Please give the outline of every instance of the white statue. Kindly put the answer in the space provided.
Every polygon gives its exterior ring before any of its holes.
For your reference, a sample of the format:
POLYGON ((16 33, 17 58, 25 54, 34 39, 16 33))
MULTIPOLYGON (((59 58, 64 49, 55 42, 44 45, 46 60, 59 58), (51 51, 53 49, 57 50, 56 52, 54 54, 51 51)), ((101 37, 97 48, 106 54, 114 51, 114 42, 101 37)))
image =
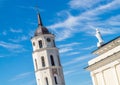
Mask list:
POLYGON ((97 47, 101 47, 104 43, 104 42, 101 35, 100 31, 97 29, 96 30, 96 35, 94 36, 96 36, 98 40, 97 47))

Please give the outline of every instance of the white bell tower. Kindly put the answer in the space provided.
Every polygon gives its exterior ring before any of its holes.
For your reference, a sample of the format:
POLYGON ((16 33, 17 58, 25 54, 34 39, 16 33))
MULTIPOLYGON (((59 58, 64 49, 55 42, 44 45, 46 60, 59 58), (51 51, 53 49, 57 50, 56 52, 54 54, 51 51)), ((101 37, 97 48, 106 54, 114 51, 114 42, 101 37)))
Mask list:
POLYGON ((55 37, 54 35, 49 32, 47 28, 43 26, 42 21, 40 15, 40 13, 38 13, 38 27, 34 35, 31 40, 33 48, 33 54, 32 52, 34 65, 36 79, 37 83, 37 85, 65 85, 64 77, 62 67, 60 61, 59 55, 58 48, 56 48, 54 39, 55 37))

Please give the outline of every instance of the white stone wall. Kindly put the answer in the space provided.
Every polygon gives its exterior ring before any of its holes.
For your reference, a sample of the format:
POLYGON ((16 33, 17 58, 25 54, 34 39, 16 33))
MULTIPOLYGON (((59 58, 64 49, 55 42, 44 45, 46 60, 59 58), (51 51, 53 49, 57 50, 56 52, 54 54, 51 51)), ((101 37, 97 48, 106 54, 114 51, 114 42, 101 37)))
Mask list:
POLYGON ((41 40, 42 40, 43 48, 49 47, 53 47, 54 45, 54 41, 53 43, 54 37, 54 35, 50 34, 43 34, 45 35, 37 36, 31 39, 32 44, 32 46, 34 42, 35 44, 35 46, 33 46, 33 51, 39 50, 39 46, 38 41, 41 40), (48 38, 52 39, 51 40, 51 42, 49 43, 45 40, 48 38))
POLYGON ((94 52, 94 53, 98 55, 97 57, 93 59, 88 62, 89 66, 88 65, 87 70, 89 70, 91 74, 92 82, 93 80, 93 85, 120 85, 120 38, 116 38, 118 39, 112 41, 106 45, 100 48, 94 52), (114 48, 109 48, 110 46, 114 48))
POLYGON ((54 76, 56 76, 58 85, 65 85, 65 83, 63 73, 61 63, 60 65, 59 54, 58 50, 55 46, 54 41, 54 35, 50 34, 43 34, 45 35, 37 36, 33 37, 31 40, 33 47, 33 54, 32 52, 33 57, 33 61, 34 65, 35 73, 37 84, 38 85, 47 85, 46 82, 45 78, 46 78, 47 76, 48 80, 49 85, 56 85, 55 82, 54 76), (51 61, 50 57, 52 54, 55 65, 51 65, 51 61), (45 65, 43 68, 42 64, 41 57, 44 57, 45 65), (39 47, 39 43, 37 42, 40 40, 42 40, 42 48, 39 47), (51 41, 49 42, 48 43, 47 38, 50 38, 51 41), (55 73, 54 71, 55 69, 55 73))
POLYGON ((118 46, 108 51, 101 55, 100 55, 97 57, 89 61, 88 64, 90 65, 94 64, 94 63, 99 61, 111 55, 112 55, 117 52, 120 51, 120 46, 118 46))
POLYGON ((116 62, 113 62, 109 64, 99 68, 91 72, 91 76, 93 81, 93 85, 120 85, 120 63, 118 61, 114 61, 116 62))
POLYGON ((50 85, 55 85, 52 83, 54 83, 52 79, 51 78, 50 70, 49 69, 45 70, 36 72, 36 75, 37 85, 46 85, 46 81, 45 79, 47 76, 49 84, 50 85), (41 82, 38 81, 39 79, 40 81, 41 82))

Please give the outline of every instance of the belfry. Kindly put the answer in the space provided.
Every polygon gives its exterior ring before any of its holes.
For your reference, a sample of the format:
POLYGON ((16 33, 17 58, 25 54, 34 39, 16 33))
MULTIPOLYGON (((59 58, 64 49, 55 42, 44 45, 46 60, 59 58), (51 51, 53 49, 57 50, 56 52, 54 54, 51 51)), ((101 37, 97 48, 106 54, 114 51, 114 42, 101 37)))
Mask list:
POLYGON ((40 13, 37 14, 38 18, 38 27, 34 34, 34 35, 31 39, 32 44, 33 48, 33 54, 32 52, 33 57, 33 61, 34 65, 35 73, 37 84, 38 85, 65 85, 64 77, 63 72, 63 71, 60 60, 59 56, 59 52, 58 49, 55 44, 55 38, 54 34, 51 34, 48 29, 44 26, 43 25, 40 15, 40 13))

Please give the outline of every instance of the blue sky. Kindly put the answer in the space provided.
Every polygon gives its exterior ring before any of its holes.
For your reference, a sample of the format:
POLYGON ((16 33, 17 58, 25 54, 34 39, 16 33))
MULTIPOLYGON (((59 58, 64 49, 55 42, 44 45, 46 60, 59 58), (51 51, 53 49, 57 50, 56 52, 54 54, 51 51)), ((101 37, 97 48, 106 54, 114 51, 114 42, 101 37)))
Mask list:
POLYGON ((44 0, 0 0, 0 84, 5 85, 36 85, 36 81, 35 80, 33 63, 32 58, 32 48, 31 44, 30 39, 33 35, 37 27, 37 13, 35 9, 36 6, 38 6, 40 11, 43 23, 51 32, 55 34, 56 38, 56 43, 60 53, 61 62, 63 66, 66 84, 67 85, 92 85, 91 79, 88 71, 84 70, 83 68, 87 66, 87 62, 91 59, 95 57, 96 56, 90 53, 96 49, 97 49, 97 40, 95 36, 95 28, 99 28, 103 37, 104 41, 107 42, 112 39, 120 35, 120 0, 50 0, 52 1, 44 0))

